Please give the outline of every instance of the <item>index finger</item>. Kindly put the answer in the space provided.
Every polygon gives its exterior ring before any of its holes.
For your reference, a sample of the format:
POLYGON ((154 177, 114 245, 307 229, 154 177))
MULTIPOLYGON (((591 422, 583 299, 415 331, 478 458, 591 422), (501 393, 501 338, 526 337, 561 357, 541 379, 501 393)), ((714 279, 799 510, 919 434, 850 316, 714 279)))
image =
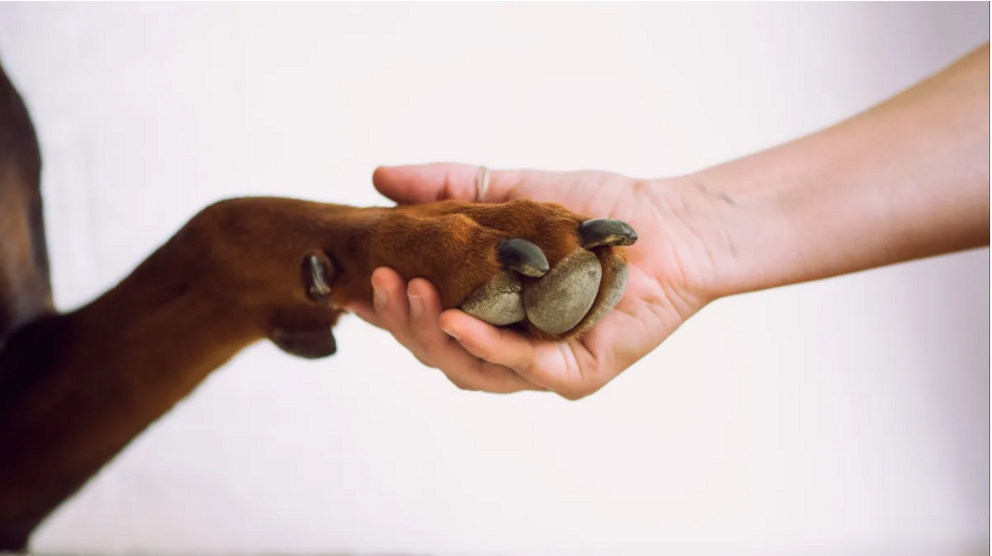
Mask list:
POLYGON ((573 389, 576 381, 581 381, 581 374, 571 350, 567 344, 535 339, 508 329, 494 327, 459 310, 453 309, 442 313, 438 323, 445 332, 455 338, 465 350, 484 361, 511 369, 529 382, 559 393, 573 389))
MULTIPOLYGON (((377 190, 387 197, 400 204, 412 204, 448 200, 477 201, 476 179, 481 167, 476 165, 449 163, 435 163, 435 164, 382 167, 377 168, 373 174, 373 182, 377 190)), ((521 172, 513 171, 490 171, 485 202, 503 202, 509 200, 511 193, 521 182, 521 172)))

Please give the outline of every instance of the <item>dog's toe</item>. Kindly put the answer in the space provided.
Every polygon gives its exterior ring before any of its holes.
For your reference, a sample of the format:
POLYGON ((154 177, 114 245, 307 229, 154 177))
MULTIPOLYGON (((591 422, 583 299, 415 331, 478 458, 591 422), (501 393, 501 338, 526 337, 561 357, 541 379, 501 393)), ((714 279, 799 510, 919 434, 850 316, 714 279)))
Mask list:
POLYGON ((598 294, 602 277, 602 269, 598 258, 590 251, 580 248, 559 263, 540 280, 528 285, 524 294, 524 306, 528 320, 538 329, 549 334, 562 334, 570 330, 580 323, 592 306, 598 294))
POLYGON ((577 232, 579 247, 551 267, 545 254, 538 245, 523 239, 506 239, 496 247, 496 256, 504 270, 487 284, 474 292, 460 307, 467 313, 496 326, 504 326, 527 321, 534 331, 553 338, 560 338, 587 330, 613 308, 622 296, 627 282, 627 269, 622 254, 611 247, 632 245, 637 239, 637 234, 629 225, 619 220, 593 219, 578 225, 577 232))
POLYGON ((285 352, 306 359, 315 359, 327 357, 336 353, 336 342, 329 326, 306 330, 292 331, 277 329, 270 334, 270 340, 277 346, 285 352))
POLYGON ((499 275, 486 285, 475 291, 461 307, 466 313, 495 326, 503 326, 512 324, 522 321, 526 316, 523 303, 522 294, 523 289, 520 280, 508 273, 499 275))

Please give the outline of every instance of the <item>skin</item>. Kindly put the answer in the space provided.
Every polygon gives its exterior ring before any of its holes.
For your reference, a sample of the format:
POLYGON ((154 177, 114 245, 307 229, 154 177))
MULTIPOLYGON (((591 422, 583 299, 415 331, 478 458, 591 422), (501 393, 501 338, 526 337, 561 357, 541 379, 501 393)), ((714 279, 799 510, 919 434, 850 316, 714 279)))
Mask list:
MULTIPOLYGON (((421 277, 437 285, 442 294, 434 300, 446 308, 465 307, 492 320, 494 306, 504 310, 502 320, 531 335, 553 341, 578 337, 607 312, 624 288, 624 248, 637 238, 624 223, 595 221, 556 205, 525 200, 487 205, 450 200, 385 208, 361 208, 282 198, 237 198, 220 201, 203 209, 121 281, 98 298, 72 312, 60 313, 52 304, 41 200, 40 149, 25 105, 0 68, 0 551, 24 549, 37 526, 147 427, 193 391, 211 372, 249 345, 267 338, 291 355, 313 358, 332 356, 337 347, 331 330, 347 305, 372 299, 371 274, 376 267, 389 266, 406 279, 421 277)), ((528 382, 503 367, 491 367, 491 378, 526 388, 528 382)))
MULTIPOLYGON (((496 254, 506 239, 525 237, 538 244, 552 269, 581 247, 580 225, 587 220, 560 207, 527 201, 488 206, 452 201, 388 208, 360 208, 280 198, 240 198, 221 201, 202 210, 121 282, 90 303, 71 313, 58 313, 44 305, 47 284, 36 268, 19 264, 2 267, 18 280, 1 284, 0 297, 23 299, 38 291, 38 313, 27 317, 11 310, 25 321, 8 332, 0 328, 0 455, 0 550, 22 550, 36 527, 152 423, 192 392, 210 373, 247 346, 267 338, 292 355, 311 358, 331 356, 337 348, 331 330, 346 305, 373 298, 369 277, 376 266, 389 265, 406 278, 427 277, 444 291, 439 303, 451 309, 506 271, 496 254)), ((619 246, 595 246, 594 263, 623 260, 619 246)), ((525 386, 517 374, 496 367, 493 378, 525 386)), ((546 338, 576 337, 588 321, 558 335, 529 330, 546 338)), ((25 233, 0 235, 0 240, 32 235, 25 233)), ((21 182, 2 182, 3 187, 21 187, 21 182)), ((601 288, 610 286, 605 269, 601 288)), ((21 247, 20 243, 8 242, 3 247, 21 247)))
POLYGON ((596 390, 653 348, 700 308, 717 297, 988 244, 988 47, 984 48, 938 77, 853 120, 793 144, 691 176, 665 180, 635 180, 608 173, 493 172, 488 201, 504 204, 473 204, 476 167, 453 164, 378 170, 375 185, 402 205, 389 208, 359 208, 279 198, 227 199, 202 210, 117 285, 77 310, 61 314, 52 307, 40 196, 40 153, 27 110, 3 73, 0 79, 0 455, 0 550, 21 550, 39 523, 152 423, 195 389, 207 375, 248 345, 267 338, 291 354, 310 358, 330 356, 336 348, 330 329, 347 306, 392 331, 426 363, 440 367, 461 387, 498 392, 548 389, 575 400, 596 390), (548 275, 522 280, 529 307, 551 300, 552 310, 576 292, 554 287, 576 252, 602 265, 602 279, 593 301, 603 309, 608 289, 619 290, 622 260, 629 261, 626 297, 594 328, 597 305, 570 329, 494 328, 455 309, 520 262, 527 273, 548 267, 548 275), (590 216, 611 217, 632 224, 641 241, 603 245, 588 233, 590 216), (544 254, 536 260, 522 251, 502 256, 510 239, 529 241, 544 254))
MULTIPOLYGON (((548 390, 574 400, 594 393, 657 346, 693 314, 720 297, 813 280, 989 245, 989 48, 988 43, 937 74, 884 103, 828 129, 784 145, 687 176, 667 179, 640 180, 603 172, 493 171, 487 203, 526 199, 559 203, 578 213, 623 220, 633 226, 641 239, 627 251, 630 278, 624 299, 589 334, 562 342, 539 340, 488 325, 458 310, 442 311, 433 285, 422 278, 406 282, 390 268, 377 268, 371 278, 376 303, 356 303, 348 307, 369 322, 387 330, 425 364, 439 368, 459 388, 492 392, 548 390)), ((444 199, 474 200, 477 166, 454 164, 378 168, 372 179, 378 191, 401 204, 415 204, 444 199)))
MULTIPOLYGON (((557 205, 526 200, 488 205, 450 200, 385 208, 362 208, 282 198, 239 198, 223 200, 203 209, 116 285, 91 302, 69 313, 58 312, 52 303, 41 191, 41 152, 26 106, 0 67, 0 552, 24 549, 36 527, 150 425, 192 392, 209 374, 247 346, 266 338, 291 355, 313 359, 333 355, 337 346, 331 330, 347 305, 372 299, 371 274, 378 266, 388 266, 405 279, 419 277, 432 281, 442 293, 435 301, 445 308, 466 307, 474 313, 509 324, 536 337, 554 341, 577 337, 593 326, 619 296, 625 283, 624 247, 636 241, 636 233, 623 223, 589 219, 557 205)), ((523 388, 529 383, 504 367, 490 367, 491 378, 523 388)))

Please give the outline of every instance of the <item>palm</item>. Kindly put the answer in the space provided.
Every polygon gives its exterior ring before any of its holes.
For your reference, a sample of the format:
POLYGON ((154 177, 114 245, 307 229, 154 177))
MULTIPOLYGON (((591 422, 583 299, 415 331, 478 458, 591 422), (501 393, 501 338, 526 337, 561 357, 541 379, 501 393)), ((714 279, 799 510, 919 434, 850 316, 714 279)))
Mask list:
POLYGON ((636 245, 628 249, 629 279, 623 300, 590 333, 577 340, 570 340, 563 345, 547 342, 539 348, 546 373, 555 375, 554 382, 581 385, 580 396, 604 385, 618 373, 650 351, 671 334, 700 305, 687 292, 687 277, 695 275, 681 260, 689 245, 677 245, 679 236, 685 236, 663 218, 656 195, 649 187, 622 176, 603 172, 578 172, 569 174, 552 173, 531 175, 506 191, 506 200, 523 198, 560 204, 579 214, 619 219, 631 224, 641 238, 636 245), (610 207, 608 212, 603 213, 603 207, 610 207))
MULTIPOLYGON (((679 215, 689 203, 698 201, 698 189, 690 182, 678 180, 659 182, 638 181, 605 172, 558 173, 534 171, 491 172, 485 201, 502 202, 519 199, 556 203, 584 216, 614 218, 629 223, 638 233, 640 241, 628 249, 628 285, 621 303, 581 339, 560 343, 537 340, 506 329, 496 328, 454 309, 440 314, 436 292, 429 284, 403 283, 401 277, 384 268, 379 287, 397 301, 389 311, 355 307, 365 319, 387 329, 425 363, 439 367, 459 387, 499 393, 544 387, 572 400, 593 393, 664 340, 705 301, 693 292, 703 291, 700 264, 711 260, 698 236, 687 227, 679 215), (430 313, 413 326, 408 316, 405 286, 432 300, 436 313, 430 313), (441 328, 458 340, 455 347, 451 343, 441 328)), ((478 167, 455 163, 378 169, 373 179, 380 192, 400 203, 422 203, 444 199, 477 200, 478 167)))

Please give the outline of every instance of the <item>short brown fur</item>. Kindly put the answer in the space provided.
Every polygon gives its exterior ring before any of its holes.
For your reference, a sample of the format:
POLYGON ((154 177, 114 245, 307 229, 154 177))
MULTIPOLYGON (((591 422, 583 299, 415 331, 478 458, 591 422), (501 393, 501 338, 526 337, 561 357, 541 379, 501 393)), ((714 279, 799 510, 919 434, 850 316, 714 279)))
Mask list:
MULTIPOLYGON (((212 371, 251 343, 272 336, 329 332, 348 302, 371 299, 370 275, 375 268, 389 265, 407 279, 423 276, 437 286, 444 308, 455 308, 502 270, 495 246, 512 236, 539 243, 552 267, 579 247, 576 226, 585 219, 559 206, 522 201, 498 205, 443 202, 422 205, 363 209, 280 198, 245 198, 222 201, 204 209, 119 284, 91 303, 67 315, 53 312, 42 216, 38 146, 26 109, 5 75, 0 74, 0 355, 0 550, 23 549, 36 526, 154 421, 185 397, 212 371), (331 299, 313 300, 301 282, 301 261, 314 254, 330 265, 331 299)), ((543 337, 567 337, 579 332, 584 324, 566 334, 550 336, 532 328, 530 332, 543 337)), ((618 249, 599 256, 621 257, 618 249)))

